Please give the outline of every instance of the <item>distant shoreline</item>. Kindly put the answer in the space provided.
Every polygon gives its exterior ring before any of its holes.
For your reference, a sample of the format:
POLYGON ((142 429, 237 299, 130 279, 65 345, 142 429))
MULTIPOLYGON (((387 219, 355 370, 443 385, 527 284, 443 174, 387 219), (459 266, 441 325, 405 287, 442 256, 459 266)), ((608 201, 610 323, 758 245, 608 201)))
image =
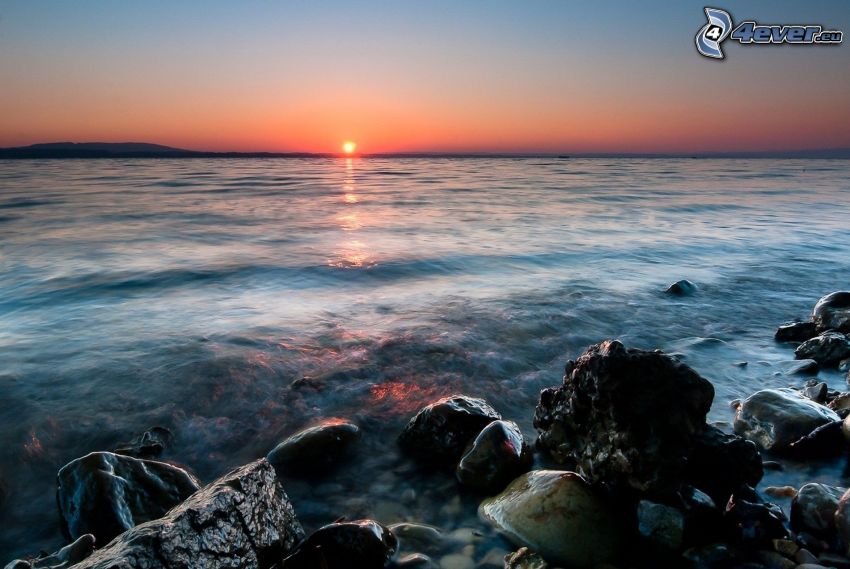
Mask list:
MULTIPOLYGON (((187 150, 145 143, 49 143, 22 147, 0 148, 0 159, 185 159, 189 158, 262 159, 277 159, 348 158, 349 156, 337 153, 286 152, 220 152, 187 150)), ((770 151, 752 152, 655 153, 542 153, 404 152, 357 154, 352 157, 370 159, 414 159, 418 158, 445 159, 552 159, 556 160, 579 159, 802 159, 850 159, 850 148, 775 152, 770 151)))

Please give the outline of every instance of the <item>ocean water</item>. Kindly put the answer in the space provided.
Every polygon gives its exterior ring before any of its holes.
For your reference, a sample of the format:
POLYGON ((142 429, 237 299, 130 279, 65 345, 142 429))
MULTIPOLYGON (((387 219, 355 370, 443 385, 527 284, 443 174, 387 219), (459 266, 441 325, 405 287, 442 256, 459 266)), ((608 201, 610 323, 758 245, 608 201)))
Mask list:
MULTIPOLYGON (((151 426, 166 426, 177 437, 162 459, 182 464, 206 481, 265 454, 285 436, 322 418, 346 417, 362 425, 364 436, 352 461, 314 481, 287 480, 286 487, 308 530, 342 517, 431 523, 448 531, 480 530, 475 558, 503 545, 474 518, 479 497, 458 487, 449 473, 421 472, 397 452, 394 438, 411 415, 430 400, 456 392, 485 397, 533 440, 532 415, 540 388, 560 383, 564 362, 598 341, 617 337, 629 346, 673 351, 715 384, 717 395, 709 418, 729 429, 731 400, 767 386, 801 385, 803 379, 781 375, 782 362, 793 359, 792 347, 772 341, 777 324, 807 315, 820 295, 850 287, 850 161, 807 160, 527 159, 365 159, 0 161, 0 478, 6 494, 0 506, 0 561, 62 545, 55 499, 55 474, 62 465, 93 450, 110 450, 151 426), (668 284, 682 277, 698 283, 699 293, 685 299, 662 294, 668 284)), ((799 483, 810 479, 850 485, 841 461, 788 464, 784 472, 769 474, 766 483, 799 483)), ((838 372, 822 372, 819 377, 838 390, 846 387, 838 372)))

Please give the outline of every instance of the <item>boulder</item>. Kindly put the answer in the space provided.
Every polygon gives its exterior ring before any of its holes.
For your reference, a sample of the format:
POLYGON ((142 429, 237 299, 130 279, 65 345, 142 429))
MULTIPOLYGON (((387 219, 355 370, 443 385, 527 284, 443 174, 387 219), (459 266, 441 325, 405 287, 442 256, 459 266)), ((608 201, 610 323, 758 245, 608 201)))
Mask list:
POLYGON ((108 452, 93 452, 66 465, 59 472, 57 478, 57 498, 61 519, 68 535, 75 540, 85 534, 93 534, 99 543, 105 544, 119 534, 141 523, 158 518, 199 489, 198 481, 183 469, 161 462, 137 459, 108 452))
POLYGON ((523 474, 509 485, 501 494, 483 501, 479 508, 480 516, 519 546, 525 546, 538 553, 550 563, 577 568, 587 568, 612 561, 618 557, 622 544, 620 521, 607 502, 577 473, 565 471, 539 470, 523 474))
POLYGON ((456 475, 459 481, 465 485, 487 492, 498 492, 519 475, 531 467, 533 456, 518 427, 514 422, 499 420, 488 424, 470 444, 457 466, 456 475))
POLYGON ((294 474, 321 474, 345 457, 352 444, 359 440, 361 433, 357 425, 341 419, 330 419, 292 435, 276 446, 266 457, 277 470, 279 475, 294 474))
POLYGON ((732 496, 726 506, 724 520, 732 538, 738 542, 744 543, 752 547, 767 546, 775 539, 783 539, 787 537, 788 533, 785 527, 786 518, 780 507, 771 503, 759 503, 736 496, 732 496))
POLYGON ((357 521, 333 523, 320 528, 299 545, 295 552, 284 560, 282 569, 382 569, 389 563, 398 548, 396 538, 388 528, 372 520, 359 520, 357 521))
POLYGON ((688 459, 692 455, 696 437, 706 429, 705 419, 714 395, 713 386, 686 365, 658 351, 627 350, 619 341, 607 341, 591 347, 575 361, 568 362, 562 386, 542 390, 533 423, 539 432, 537 444, 558 462, 575 461, 581 474, 594 484, 601 483, 616 489, 629 489, 644 493, 668 495, 676 492, 683 482, 688 459))
POLYGON ((671 284, 666 290, 665 293, 677 296, 689 296, 697 292, 698 288, 696 284, 688 280, 684 279, 671 284))
POLYGON ((818 331, 834 330, 845 333, 850 333, 850 292, 846 291, 839 291, 827 295, 821 298, 814 307, 812 318, 817 327, 818 331))
POLYGON ((65 569, 74 566, 88 557, 94 551, 95 543, 95 537, 91 534, 86 534, 81 536, 75 541, 52 554, 33 559, 21 560, 21 559, 13 561, 6 565, 5 569, 65 569))
POLYGON ((845 450, 846 442, 842 421, 833 421, 816 428, 812 432, 791 444, 787 450, 789 455, 797 459, 820 458, 828 458, 838 456, 845 450))
POLYGON ((791 444, 807 435, 820 426, 839 420, 839 416, 833 411, 824 406, 814 402, 790 388, 760 390, 743 401, 738 408, 733 426, 736 433, 754 442, 766 450, 777 451, 787 450, 791 444))
POLYGON ((461 395, 453 395, 434 402, 420 410, 405 427, 399 438, 399 443, 404 451, 416 457, 444 462, 453 462, 459 459, 468 445, 489 423, 502 418, 485 400, 461 395))
POLYGON ((791 527, 797 532, 804 531, 828 542, 833 542, 836 532, 835 517, 839 502, 846 489, 819 483, 808 483, 801 487, 791 503, 790 518, 791 527))
POLYGON ((775 334, 775 340, 780 341, 791 341, 800 342, 805 341, 817 335, 817 329, 814 322, 793 322, 784 324, 779 327, 775 334))
POLYGON ((140 525, 124 533, 79 564, 73 569, 187 569, 201 567, 213 569, 235 568, 252 569, 269 569, 291 552, 304 536, 303 530, 281 485, 272 466, 264 458, 231 472, 194 494, 163 517, 140 525))
POLYGON ((654 545, 668 549, 677 550, 683 545, 685 526, 685 517, 682 511, 674 507, 645 500, 641 500, 638 504, 637 510, 638 530, 639 535, 654 545))
POLYGON ((685 478, 687 482, 707 493, 716 503, 725 504, 731 494, 743 485, 754 486, 762 479, 764 471, 761 457, 755 443, 734 435, 724 433, 719 429, 707 424, 704 429, 696 434, 693 440, 693 445, 685 471, 685 478))
POLYGON ((799 359, 812 359, 822 366, 831 367, 837 366, 841 360, 850 357, 850 341, 843 333, 828 331, 802 343, 795 351, 795 357, 799 359))

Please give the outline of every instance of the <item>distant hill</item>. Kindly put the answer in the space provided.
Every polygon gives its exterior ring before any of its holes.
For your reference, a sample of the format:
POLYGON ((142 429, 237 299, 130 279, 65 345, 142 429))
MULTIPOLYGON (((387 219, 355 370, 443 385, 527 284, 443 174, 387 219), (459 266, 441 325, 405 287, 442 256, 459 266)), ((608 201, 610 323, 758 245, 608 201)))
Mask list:
MULTIPOLYGON (((35 144, 22 147, 0 148, 0 159, 32 159, 47 158, 54 159, 77 158, 278 158, 333 157, 339 154, 298 152, 290 153, 266 152, 214 152, 189 150, 148 143, 136 142, 108 143, 104 142, 56 142, 35 144)), ((692 154, 607 153, 577 153, 569 156, 543 153, 448 153, 442 152, 386 153, 362 155, 367 157, 384 158, 519 158, 528 157, 551 158, 681 158, 815 158, 850 159, 850 148, 835 149, 753 152, 711 152, 692 154)))

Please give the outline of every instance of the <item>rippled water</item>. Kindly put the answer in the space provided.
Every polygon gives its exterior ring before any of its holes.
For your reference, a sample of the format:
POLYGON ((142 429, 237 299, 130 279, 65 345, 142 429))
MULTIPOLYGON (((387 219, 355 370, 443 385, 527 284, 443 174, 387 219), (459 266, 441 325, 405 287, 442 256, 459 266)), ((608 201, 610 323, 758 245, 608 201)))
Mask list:
MULTIPOLYGON (((364 427, 358 455, 342 469, 312 483, 290 480, 286 486, 309 529, 343 516, 428 522, 449 530, 482 526, 474 519, 478 497, 457 487, 449 474, 419 472, 395 450, 394 438, 411 413, 429 400, 456 391, 485 397, 532 438, 531 418, 539 389, 560 382, 564 361, 604 338, 617 337, 628 345, 677 352, 718 388, 711 420, 730 421, 729 400, 765 386, 799 385, 803 380, 776 375, 793 351, 771 340, 777 323, 806 315, 821 294, 850 287, 850 169, 847 161, 484 159, 377 159, 0 161, 0 474, 8 494, 0 507, 0 561, 62 544, 55 503, 55 473, 63 464, 90 451, 111 449, 155 424, 171 428, 177 439, 163 458, 189 467, 205 481, 264 454, 286 435, 323 417, 350 417, 364 427), (701 286, 696 296, 677 300, 662 293, 667 284, 684 277, 701 286)), ((770 483, 818 478, 848 485, 841 463, 800 464, 767 478, 770 483)), ((839 373, 820 373, 834 388, 845 387, 839 373)), ((491 541, 475 550, 478 558, 499 542, 491 541)))

